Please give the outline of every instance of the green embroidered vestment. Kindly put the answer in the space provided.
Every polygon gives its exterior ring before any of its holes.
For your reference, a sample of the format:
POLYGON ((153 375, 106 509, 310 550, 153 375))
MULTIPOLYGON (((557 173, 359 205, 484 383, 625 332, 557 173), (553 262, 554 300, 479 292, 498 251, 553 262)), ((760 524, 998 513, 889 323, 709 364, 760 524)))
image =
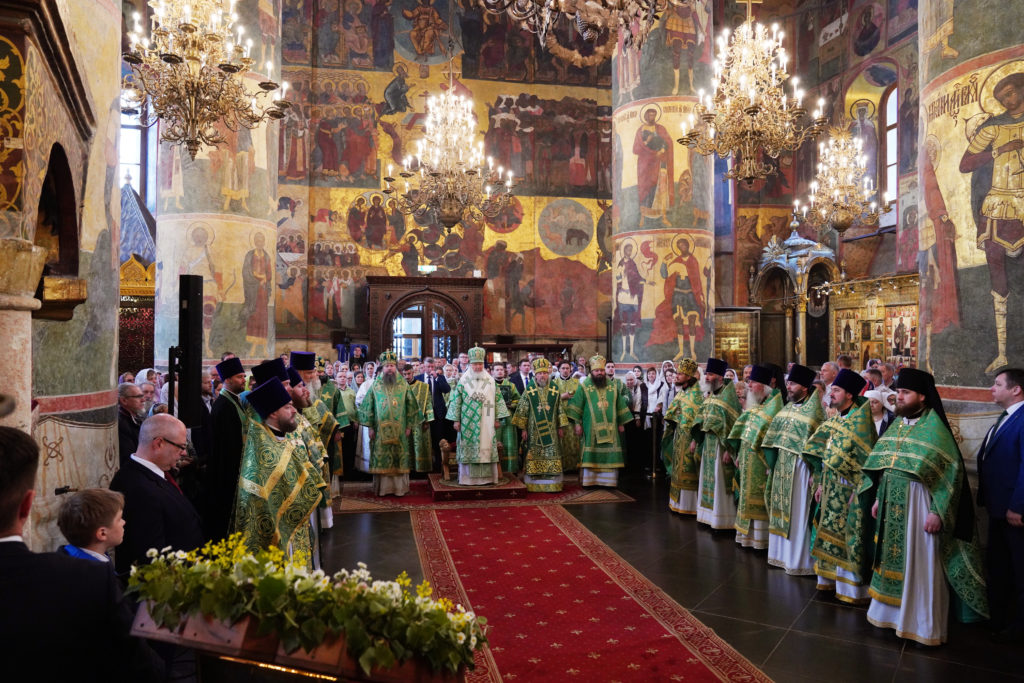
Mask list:
POLYGON ((768 517, 765 495, 767 476, 767 465, 762 446, 762 440, 774 416, 781 410, 783 405, 781 393, 773 389, 761 404, 746 410, 737 418, 729 435, 730 450, 736 454, 737 479, 739 483, 737 513, 735 527, 740 533, 749 534, 752 520, 767 521, 768 517))
POLYGON ((524 466, 524 474, 542 477, 561 474, 563 470, 559 449, 558 429, 567 427, 569 423, 561 404, 560 391, 550 384, 543 388, 536 385, 530 387, 518 401, 517 409, 511 420, 511 428, 516 429, 526 429, 528 436, 528 444, 524 466))
POLYGON ((624 385, 609 380, 604 388, 596 388, 591 377, 587 377, 580 383, 580 387, 565 408, 567 416, 574 424, 581 424, 583 428, 581 467, 600 469, 623 468, 624 460, 621 437, 618 428, 633 419, 626 397, 624 385))
POLYGON ((688 389, 677 393, 665 412, 665 430, 661 445, 662 460, 670 477, 670 499, 677 500, 682 490, 696 491, 698 484, 698 456, 696 450, 690 452, 690 446, 693 441, 692 428, 701 415, 704 398, 698 381, 688 389))
MULTIPOLYGON (((691 434, 698 444, 702 482, 700 494, 700 506, 713 509, 714 501, 715 475, 715 465, 719 446, 727 450, 732 451, 728 441, 732 428, 742 409, 732 381, 727 379, 718 393, 705 397, 699 418, 691 428, 691 434)), ((732 495, 735 475, 735 465, 722 462, 722 471, 726 491, 732 495)))
POLYGON ((406 429, 417 431, 424 418, 413 392, 403 378, 398 378, 393 385, 388 385, 379 377, 366 393, 359 409, 359 422, 375 431, 371 446, 368 471, 372 474, 389 475, 408 474, 415 464, 421 460, 414 451, 415 441, 406 434, 406 429))
MULTIPOLYGON (((802 403, 786 405, 773 419, 762 441, 768 469, 766 487, 769 518, 769 532, 788 539, 791 521, 793 486, 796 465, 803 452, 806 441, 824 420, 825 416, 819 392, 816 388, 802 403)), ((803 524, 810 520, 799 520, 803 524)))

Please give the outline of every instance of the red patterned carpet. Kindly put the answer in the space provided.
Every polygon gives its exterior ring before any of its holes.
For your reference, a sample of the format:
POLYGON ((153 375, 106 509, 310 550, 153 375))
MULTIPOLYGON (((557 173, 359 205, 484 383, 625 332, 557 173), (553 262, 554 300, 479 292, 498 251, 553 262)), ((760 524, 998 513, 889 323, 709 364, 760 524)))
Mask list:
POLYGON ((478 508, 412 511, 413 525, 425 578, 434 586, 436 596, 448 597, 487 618, 490 648, 477 656, 477 669, 469 674, 469 682, 516 681, 769 681, 766 676, 622 559, 560 506, 494 509, 478 508))
POLYGON ((435 500, 430 482, 426 480, 413 480, 410 484, 410 492, 402 497, 389 496, 379 497, 374 494, 370 482, 344 482, 341 497, 335 499, 334 510, 338 513, 405 511, 432 509, 480 508, 551 505, 633 502, 633 498, 615 489, 583 489, 576 478, 566 480, 563 491, 558 493, 526 493, 525 498, 498 500, 455 500, 449 501, 435 500))

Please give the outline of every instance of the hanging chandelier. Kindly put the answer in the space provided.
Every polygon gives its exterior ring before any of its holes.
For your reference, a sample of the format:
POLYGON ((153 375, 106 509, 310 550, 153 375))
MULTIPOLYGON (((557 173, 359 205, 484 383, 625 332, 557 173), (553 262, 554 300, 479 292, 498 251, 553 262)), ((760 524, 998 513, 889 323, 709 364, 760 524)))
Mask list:
POLYGON ((497 216, 509 203, 515 174, 499 166, 495 170, 492 158, 484 156, 483 142, 477 140, 477 122, 472 99, 455 94, 453 64, 449 63, 449 86, 447 90, 428 99, 424 135, 417 143, 417 153, 403 160, 399 181, 392 177, 393 167, 389 165, 383 192, 395 199, 399 210, 404 214, 428 220, 434 215, 449 230, 463 219, 467 211, 490 218, 497 216), (405 184, 403 189, 395 188, 396 182, 405 184))
POLYGON ((244 39, 244 28, 233 26, 238 19, 234 9, 236 0, 150 0, 152 19, 150 35, 144 36, 138 12, 134 16, 134 29, 129 35, 129 48, 122 57, 132 70, 124 79, 122 100, 124 113, 138 114, 141 125, 148 126, 162 120, 161 139, 173 144, 184 144, 193 160, 201 145, 215 146, 226 141, 216 125, 221 121, 228 129, 255 128, 268 119, 281 119, 291 104, 286 100, 287 82, 280 86, 271 79, 272 63, 266 63, 267 77, 254 92, 247 89, 242 79, 255 62, 251 57, 252 39, 244 39))
POLYGON ((668 4, 685 5, 685 0, 479 0, 486 11, 496 14, 507 14, 512 22, 538 35, 542 44, 546 44, 548 33, 552 31, 560 17, 564 16, 573 23, 579 35, 588 43, 595 43, 606 30, 610 33, 610 41, 613 45, 616 32, 623 35, 625 45, 640 49, 668 4))
POLYGON ((799 201, 795 202, 794 212, 800 212, 803 220, 812 226, 821 234, 831 229, 841 235, 855 223, 869 226, 878 224, 881 215, 889 212, 893 206, 888 191, 880 208, 871 198, 876 190, 866 175, 866 158, 862 151, 863 141, 842 128, 831 128, 829 141, 819 143, 819 160, 816 178, 810 185, 811 192, 808 203, 801 208, 799 201))
POLYGON ((747 19, 731 36, 726 28, 719 39, 711 94, 700 89, 694 111, 682 125, 683 135, 676 142, 695 149, 703 155, 734 156, 734 164, 725 177, 750 183, 776 173, 776 167, 764 158, 777 159, 782 152, 797 150, 807 139, 818 136, 825 128, 822 99, 809 120, 803 104, 803 92, 797 88, 797 78, 792 78, 792 96, 788 98, 782 86, 789 77, 787 70, 788 57, 782 45, 783 34, 775 24, 770 29, 753 21, 750 0, 740 0, 747 3, 747 19))

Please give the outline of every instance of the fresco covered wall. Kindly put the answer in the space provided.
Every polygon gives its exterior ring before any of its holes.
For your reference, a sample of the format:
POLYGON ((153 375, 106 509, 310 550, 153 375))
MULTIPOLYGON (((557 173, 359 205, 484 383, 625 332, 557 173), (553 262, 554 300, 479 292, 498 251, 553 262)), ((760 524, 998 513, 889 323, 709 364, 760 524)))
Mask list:
MULTIPOLYGON (((445 1, 287 0, 283 6, 281 44, 284 78, 294 86, 289 97, 296 105, 282 123, 277 162, 275 328, 283 348, 327 344, 332 330, 344 330, 354 339, 366 339, 366 275, 420 275, 419 266, 430 266, 437 275, 483 275, 489 278, 485 299, 484 340, 510 333, 520 341, 573 338, 596 340, 604 335, 604 320, 610 315, 611 153, 610 63, 576 42, 575 33, 559 25, 555 51, 542 49, 535 36, 467 2, 459 3, 452 18, 445 1), (516 176, 515 198, 503 213, 493 218, 468 216, 448 234, 440 225, 403 215, 380 187, 389 165, 398 166, 422 134, 427 98, 450 85, 473 100, 485 153, 516 176), (454 74, 449 74, 449 37, 455 42, 454 74), (576 59, 558 57, 571 47, 577 51, 576 59)), ((614 47, 599 41, 598 51, 614 47)))
MULTIPOLYGON (((1024 341, 1011 331, 1024 313, 1024 277, 1019 256, 1024 245, 1024 209, 1018 200, 1024 187, 1024 168, 1020 154, 1024 109, 1024 52, 1019 33, 988 8, 974 4, 930 1, 922 4, 919 43, 921 55, 921 140, 918 151, 919 182, 923 195, 918 257, 921 279, 921 319, 923 327, 923 361, 944 385, 987 387, 996 371, 1006 365, 1019 365, 1024 359, 1024 341), (976 351, 966 357, 960 350, 969 344, 976 351)), ((1024 2, 1009 2, 1005 11, 1017 14, 1024 9, 1024 2)))
POLYGON ((57 142, 67 151, 80 210, 78 275, 87 281, 88 301, 77 307, 71 320, 64 322, 33 320, 33 397, 37 404, 33 414, 33 432, 42 453, 32 520, 25 538, 34 551, 52 550, 62 541, 56 526, 56 514, 62 500, 53 493, 57 486, 87 487, 107 484, 117 464, 115 375, 118 286, 116 248, 119 226, 118 151, 120 41, 109 39, 111 26, 119 25, 120 3, 116 0, 67 0, 57 3, 75 62, 82 76, 96 124, 87 143, 78 142, 66 108, 46 68, 42 52, 33 46, 28 53, 28 87, 25 153, 33 168, 25 180, 24 209, 27 222, 35 228, 40 190, 52 145, 57 142))

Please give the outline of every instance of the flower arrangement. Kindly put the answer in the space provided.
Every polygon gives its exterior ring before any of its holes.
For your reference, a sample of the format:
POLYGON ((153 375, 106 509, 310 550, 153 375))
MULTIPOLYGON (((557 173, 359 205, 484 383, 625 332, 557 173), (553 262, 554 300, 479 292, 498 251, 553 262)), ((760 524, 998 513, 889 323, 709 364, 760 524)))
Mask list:
POLYGON ((488 641, 484 632, 486 620, 445 599, 433 600, 430 584, 425 581, 411 592, 411 581, 405 572, 393 581, 374 580, 362 562, 355 571, 343 570, 329 577, 321 570, 309 570, 304 557, 287 558, 280 548, 272 547, 252 553, 243 545, 241 533, 191 552, 149 549, 150 564, 133 567, 127 590, 147 602, 150 615, 157 625, 175 631, 188 616, 198 614, 232 624, 248 615, 258 621, 259 635, 275 634, 287 654, 303 647, 308 653, 331 637, 344 636, 348 652, 368 676, 372 668, 389 668, 414 657, 426 660, 435 671, 458 672, 461 667, 473 668, 473 653, 488 641))

